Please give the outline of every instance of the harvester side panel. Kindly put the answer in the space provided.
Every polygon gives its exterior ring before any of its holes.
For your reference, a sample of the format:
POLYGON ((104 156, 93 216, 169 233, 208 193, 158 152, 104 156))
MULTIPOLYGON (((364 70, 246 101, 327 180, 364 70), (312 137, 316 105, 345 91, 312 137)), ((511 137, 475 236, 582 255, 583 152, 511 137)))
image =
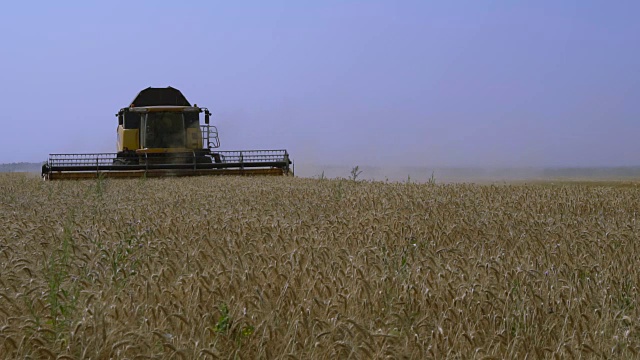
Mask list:
POLYGON ((134 150, 139 148, 139 129, 126 129, 122 126, 119 125, 117 131, 117 147, 118 151, 134 150))

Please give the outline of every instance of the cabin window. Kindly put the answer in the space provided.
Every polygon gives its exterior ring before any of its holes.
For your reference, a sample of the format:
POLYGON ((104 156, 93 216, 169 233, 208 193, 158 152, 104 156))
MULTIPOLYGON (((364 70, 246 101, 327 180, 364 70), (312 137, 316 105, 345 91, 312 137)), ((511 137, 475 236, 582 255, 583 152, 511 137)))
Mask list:
POLYGON ((145 148, 185 148, 186 140, 185 122, 182 113, 178 112, 151 112, 144 115, 144 137, 143 142, 145 148))

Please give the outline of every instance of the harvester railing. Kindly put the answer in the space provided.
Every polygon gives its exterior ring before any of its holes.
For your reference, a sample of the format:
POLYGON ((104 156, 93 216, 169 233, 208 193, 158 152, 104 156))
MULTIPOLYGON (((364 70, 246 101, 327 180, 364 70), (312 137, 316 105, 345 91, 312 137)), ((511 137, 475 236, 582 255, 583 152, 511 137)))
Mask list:
POLYGON ((114 158, 117 158, 117 154, 113 153, 94 153, 90 154, 52 154, 49 156, 48 163, 49 167, 82 166, 89 166, 98 167, 108 165, 113 165, 114 158))
POLYGON ((203 139, 203 143, 205 148, 209 149, 220 148, 220 141, 218 135, 218 131, 216 127, 212 125, 201 125, 201 131, 203 139))
POLYGON ((219 155, 223 163, 236 163, 240 164, 258 162, 256 163, 265 162, 289 162, 289 156, 286 150, 243 150, 241 151, 218 151, 214 153, 219 155))

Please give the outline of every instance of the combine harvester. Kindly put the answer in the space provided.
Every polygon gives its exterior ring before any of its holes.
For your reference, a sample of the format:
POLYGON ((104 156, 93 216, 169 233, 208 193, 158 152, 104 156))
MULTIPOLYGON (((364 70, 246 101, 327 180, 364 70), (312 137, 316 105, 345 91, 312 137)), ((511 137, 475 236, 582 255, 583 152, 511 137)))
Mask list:
POLYGON ((209 123, 211 114, 207 108, 191 105, 180 91, 172 87, 162 88, 153 88, 149 87, 138 94, 129 107, 121 109, 116 115, 118 119, 117 136, 117 153, 69 154, 51 154, 42 168, 42 176, 45 180, 132 177, 194 176, 202 175, 289 175, 291 163, 287 150, 261 150, 215 151, 220 145, 217 128, 209 123), (204 125, 200 124, 200 113, 204 113, 204 125))

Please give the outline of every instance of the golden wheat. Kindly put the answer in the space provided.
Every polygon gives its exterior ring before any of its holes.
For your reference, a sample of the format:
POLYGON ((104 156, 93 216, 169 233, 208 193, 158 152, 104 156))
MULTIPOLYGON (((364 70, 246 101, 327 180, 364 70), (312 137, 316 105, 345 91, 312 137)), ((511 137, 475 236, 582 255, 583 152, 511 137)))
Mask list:
POLYGON ((640 190, 637 186, 531 185, 411 184, 289 178, 213 178, 47 182, 19 175, 1 175, 0 186, 0 358, 106 359, 111 358, 445 358, 635 358, 640 348, 640 318, 638 304, 640 220, 640 190))

